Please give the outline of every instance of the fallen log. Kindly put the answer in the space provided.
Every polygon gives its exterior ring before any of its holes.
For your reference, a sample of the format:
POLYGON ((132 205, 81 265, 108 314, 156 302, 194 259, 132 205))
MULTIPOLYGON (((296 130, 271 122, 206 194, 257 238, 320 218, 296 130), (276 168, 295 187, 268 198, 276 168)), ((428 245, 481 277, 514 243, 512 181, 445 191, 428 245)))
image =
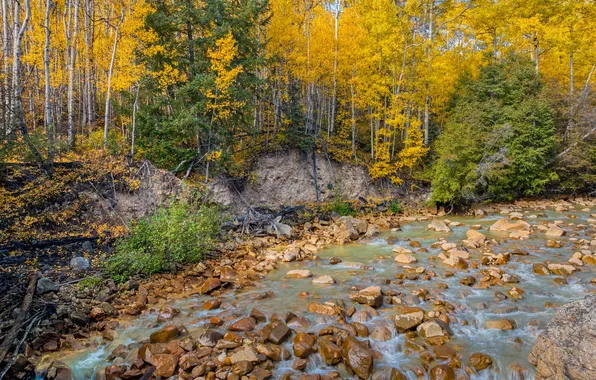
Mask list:
POLYGON ((38 274, 35 272, 30 275, 28 286, 23 301, 19 315, 17 316, 11 329, 7 334, 0 346, 0 363, 4 361, 11 347, 13 342, 16 338, 24 322, 27 318, 28 313, 32 303, 36 288, 38 278, 38 274))

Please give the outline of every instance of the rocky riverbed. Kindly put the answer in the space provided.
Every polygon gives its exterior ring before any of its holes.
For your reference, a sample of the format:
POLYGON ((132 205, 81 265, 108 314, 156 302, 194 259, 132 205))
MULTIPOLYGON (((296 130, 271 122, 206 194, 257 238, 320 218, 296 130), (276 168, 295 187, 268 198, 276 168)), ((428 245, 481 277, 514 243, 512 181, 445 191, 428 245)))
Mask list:
POLYGON ((223 257, 191 267, 176 275, 157 276, 150 281, 129 284, 117 297, 91 307, 86 315, 100 335, 73 337, 68 349, 42 357, 43 348, 32 354, 38 378, 65 379, 111 379, 166 378, 193 379, 330 379, 334 378, 389 379, 528 379, 542 376, 527 359, 532 347, 560 305, 583 298, 596 291, 596 205, 593 200, 577 199, 572 202, 560 201, 526 202, 480 209, 467 216, 430 216, 399 217, 376 215, 318 220, 293 228, 296 239, 256 238, 241 244, 231 243, 223 257))

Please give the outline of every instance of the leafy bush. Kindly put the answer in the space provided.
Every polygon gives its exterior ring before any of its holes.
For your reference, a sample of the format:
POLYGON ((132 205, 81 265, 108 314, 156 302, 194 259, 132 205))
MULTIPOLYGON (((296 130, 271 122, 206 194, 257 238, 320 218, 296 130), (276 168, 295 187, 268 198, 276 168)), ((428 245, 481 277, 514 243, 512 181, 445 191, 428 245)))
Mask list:
POLYGON ((502 63, 481 68, 478 79, 466 74, 461 78, 451 99, 449 108, 450 116, 436 144, 437 160, 434 165, 432 175, 432 200, 436 202, 461 204, 468 203, 484 198, 492 198, 498 200, 510 200, 515 197, 536 195, 543 192, 549 182, 557 178, 553 171, 545 168, 556 147, 554 119, 552 108, 543 95, 543 84, 531 63, 514 57, 502 63))
POLYGON ((403 211, 401 204, 397 201, 392 201, 389 205, 389 211, 397 214, 401 214, 403 211))
POLYGON ((212 249, 214 242, 219 231, 219 219, 215 209, 207 206, 202 206, 197 209, 187 202, 178 201, 172 204, 169 208, 161 207, 157 209, 153 215, 141 219, 131 227, 130 234, 118 242, 115 247, 115 254, 108 259, 107 270, 114 279, 119 282, 126 281, 129 276, 138 274, 147 275, 174 270, 176 264, 191 263, 200 260, 205 253, 212 249))
POLYGON ((335 212, 340 215, 343 216, 353 216, 355 213, 350 203, 340 198, 336 198, 329 206, 329 211, 331 212, 335 212))

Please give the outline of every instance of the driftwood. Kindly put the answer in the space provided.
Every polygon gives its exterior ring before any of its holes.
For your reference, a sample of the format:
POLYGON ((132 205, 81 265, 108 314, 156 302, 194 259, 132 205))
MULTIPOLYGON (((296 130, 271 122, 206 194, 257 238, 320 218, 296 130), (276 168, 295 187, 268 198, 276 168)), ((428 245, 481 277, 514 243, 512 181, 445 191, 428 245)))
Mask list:
POLYGON ((304 206, 298 206, 294 207, 286 207, 278 211, 274 211, 264 208, 256 208, 248 207, 244 215, 237 217, 235 221, 230 223, 225 223, 222 227, 225 229, 232 230, 236 229, 245 234, 253 234, 257 235, 267 233, 272 230, 277 230, 277 224, 281 222, 282 217, 295 213, 300 210, 304 209, 304 206))
POLYGON ((28 286, 23 301, 19 315, 17 316, 11 329, 7 334, 0 346, 0 363, 4 361, 7 355, 23 324, 26 319, 33 300, 36 288, 38 277, 38 273, 32 273, 30 276, 28 286))
POLYGON ((86 237, 80 236, 78 237, 70 237, 59 239, 50 239, 33 243, 15 243, 8 245, 0 246, 0 253, 13 251, 14 250, 28 250, 39 249, 48 247, 53 246, 62 246, 81 242, 97 240, 97 236, 86 237))

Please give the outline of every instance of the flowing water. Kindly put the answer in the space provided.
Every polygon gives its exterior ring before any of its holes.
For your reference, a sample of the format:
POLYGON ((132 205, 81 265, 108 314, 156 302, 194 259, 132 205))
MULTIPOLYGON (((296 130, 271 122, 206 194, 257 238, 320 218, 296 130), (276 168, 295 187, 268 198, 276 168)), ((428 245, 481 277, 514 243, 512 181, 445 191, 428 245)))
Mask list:
MULTIPOLYGON (((450 217, 450 221, 463 223, 462 227, 453 227, 451 234, 426 231, 427 220, 403 224, 400 232, 387 232, 366 243, 331 247, 319 252, 320 261, 282 263, 254 288, 221 294, 224 309, 205 311, 201 306, 210 296, 198 296, 170 301, 170 305, 181 310, 180 314, 168 323, 184 324, 193 336, 198 336, 212 315, 247 314, 256 307, 267 315, 291 311, 310 320, 310 326, 304 330, 316 332, 332 322, 323 316, 308 313, 308 303, 343 298, 346 306, 355 304, 348 299, 353 287, 361 288, 385 283, 385 279, 394 280, 395 274, 404 271, 403 265, 395 263, 392 249, 396 246, 409 247, 406 238, 419 241, 430 252, 414 254, 418 261, 413 267, 421 266, 436 272, 438 276, 431 280, 404 280, 403 285, 389 284, 380 287, 408 294, 411 290, 423 288, 429 291, 435 298, 447 301, 456 307, 455 316, 456 322, 452 322, 453 337, 448 345, 460 353, 464 365, 471 353, 480 352, 491 356, 494 362, 490 368, 470 377, 478 379, 517 379, 520 372, 527 378, 533 378, 533 367, 527 362, 527 356, 540 330, 552 317, 555 311, 548 303, 558 305, 580 299, 595 289, 590 283, 596 271, 594 266, 583 266, 580 271, 569 277, 567 285, 558 285, 553 281, 557 276, 539 276, 532 271, 532 263, 547 260, 564 264, 576 250, 569 239, 591 238, 593 227, 577 228, 577 224, 586 224, 589 212, 576 212, 530 211, 526 216, 534 214, 537 218, 525 219, 532 224, 562 219, 567 235, 562 237, 563 248, 545 248, 547 239, 543 233, 531 233, 529 240, 509 240, 506 233, 490 233, 487 228, 503 215, 493 215, 481 218, 465 217, 450 217), (510 252, 517 248, 530 252, 525 256, 512 255, 508 264, 499 267, 506 273, 515 274, 521 279, 515 286, 525 291, 524 299, 514 302, 510 300, 496 302, 495 291, 506 293, 513 285, 495 286, 484 289, 460 285, 459 278, 472 275, 480 279, 479 270, 459 270, 450 268, 437 261, 428 262, 428 258, 439 254, 441 249, 430 249, 430 244, 443 237, 449 242, 460 243, 465 237, 471 224, 483 225, 482 231, 488 238, 500 240, 501 244, 492 248, 495 253, 510 252), (310 269, 315 277, 328 274, 338 282, 334 285, 314 285, 310 279, 286 279, 285 274, 292 269, 310 269), (507 318, 515 321, 517 327, 511 331, 488 330, 484 326, 485 320, 507 318), (272 290, 276 295, 272 298, 255 300, 256 296, 272 290), (343 263, 330 266, 328 259, 333 256, 341 258, 343 263), (391 235, 400 239, 395 245, 388 245, 385 238, 391 235), (298 296, 302 292, 310 292, 313 297, 309 298, 298 296), (452 277, 442 276, 446 270, 456 274, 452 277), (448 284, 447 290, 437 284, 448 284), (365 269, 360 269, 358 263, 364 264, 365 269)), ((156 323, 156 312, 122 322, 115 340, 104 345, 99 339, 92 349, 81 350, 62 358, 71 367, 76 378, 87 379, 107 364, 106 358, 118 344, 129 344, 142 341, 163 325, 156 323)), ((395 311, 392 305, 383 305, 379 310, 380 315, 366 322, 370 332, 377 325, 387 326, 392 332, 392 338, 384 342, 371 341, 372 347, 380 353, 382 360, 375 360, 375 367, 397 367, 411 379, 417 378, 412 369, 422 365, 417 353, 404 354, 405 335, 395 332, 392 321, 395 311)), ((321 373, 338 369, 325 366, 318 354, 311 354, 306 372, 321 373)), ((291 370, 291 361, 281 363, 275 373, 276 377, 291 370)), ((432 308, 432 300, 418 305, 427 311, 432 308)), ((478 261, 479 253, 472 253, 471 260, 478 261)))

